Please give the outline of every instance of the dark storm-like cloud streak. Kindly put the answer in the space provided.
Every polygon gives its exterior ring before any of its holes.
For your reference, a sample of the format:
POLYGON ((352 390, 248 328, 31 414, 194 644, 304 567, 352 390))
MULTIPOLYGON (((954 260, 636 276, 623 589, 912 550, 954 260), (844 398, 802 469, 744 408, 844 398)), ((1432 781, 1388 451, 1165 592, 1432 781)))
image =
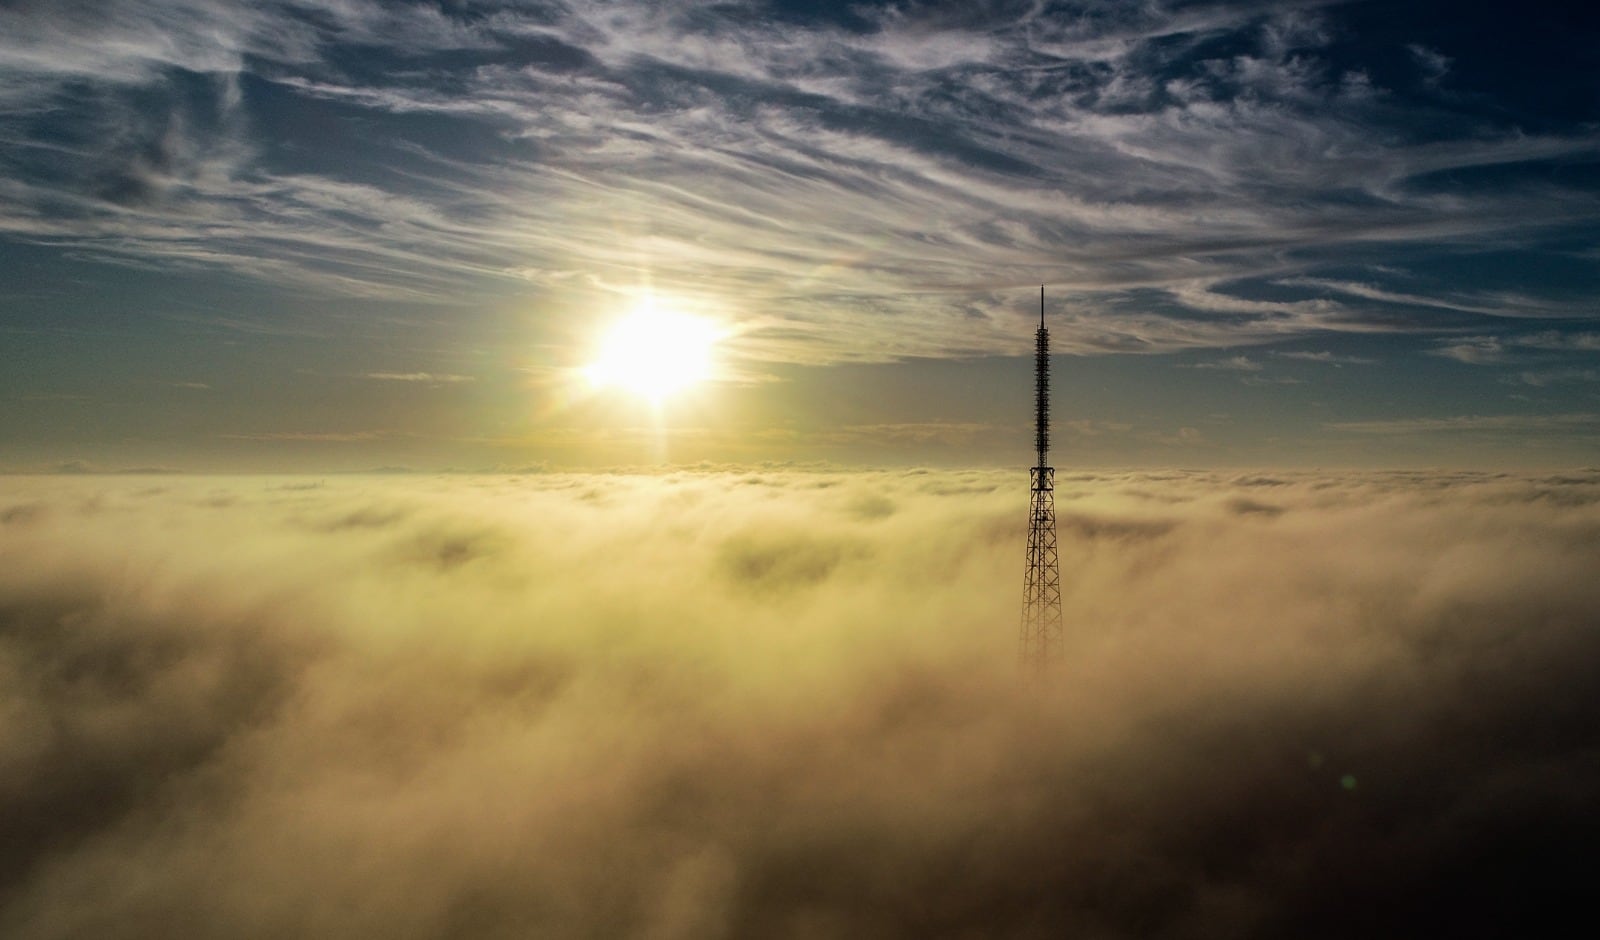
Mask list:
POLYGON ((519 278, 560 306, 648 283, 684 298, 741 298, 746 355, 806 361, 1019 351, 1002 292, 1049 280, 1073 317, 1059 342, 1081 352, 1263 343, 1316 330, 1410 329, 1435 305, 1484 316, 1526 315, 1530 306, 1419 297, 1397 321, 1394 294, 1309 275, 1366 244, 1487 245, 1593 221, 1593 195, 1550 185, 1419 186, 1453 172, 1593 155, 1594 135, 1531 134, 1410 103, 1324 53, 1335 31, 1317 5, 1222 4, 1180 9, 1127 5, 858 8, 848 19, 772 20, 758 7, 688 4, 466 4, 456 8, 368 3, 174 6, 123 0, 106 8, 29 4, 5 11, 0 66, 12 78, 0 148, 14 169, 1 192, 11 235, 200 265, 218 265, 339 293, 428 299, 519 278), (312 172, 260 138, 265 99, 289 115, 327 108, 377 121, 358 159, 312 172), (1234 282, 1270 275, 1302 298, 1270 302, 1237 295, 1234 282), (55 122, 113 143, 101 151, 22 118, 56 106, 55 122), (457 130, 487 142, 476 154, 447 145, 457 130), (798 322, 808 338, 762 340, 798 322), (1159 309, 1139 314, 1135 290, 1156 296, 1159 309), (1238 48, 1226 56, 1207 49, 1225 38, 1238 48))

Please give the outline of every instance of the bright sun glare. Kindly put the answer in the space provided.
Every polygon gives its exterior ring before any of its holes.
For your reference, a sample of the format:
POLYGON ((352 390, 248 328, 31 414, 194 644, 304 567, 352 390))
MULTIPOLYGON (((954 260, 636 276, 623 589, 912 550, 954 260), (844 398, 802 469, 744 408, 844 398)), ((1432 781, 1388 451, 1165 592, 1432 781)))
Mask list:
POLYGON ((702 318, 664 309, 647 300, 630 315, 617 323, 602 341, 598 358, 584 370, 591 384, 597 388, 619 387, 657 403, 674 393, 709 377, 712 365, 712 350, 721 335, 712 323, 702 318))

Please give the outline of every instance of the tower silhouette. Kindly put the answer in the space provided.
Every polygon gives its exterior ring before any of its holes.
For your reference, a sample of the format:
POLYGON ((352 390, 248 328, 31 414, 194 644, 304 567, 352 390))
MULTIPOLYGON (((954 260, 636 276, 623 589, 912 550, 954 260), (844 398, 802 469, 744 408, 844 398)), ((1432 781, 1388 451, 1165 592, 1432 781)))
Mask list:
POLYGON ((1020 662, 1025 671, 1040 675, 1061 656, 1064 640, 1054 502, 1054 468, 1047 465, 1049 437, 1049 339, 1044 320, 1044 288, 1041 284, 1039 328, 1036 333, 1035 436, 1038 464, 1030 469, 1030 501, 1024 605, 1021 619, 1020 662))

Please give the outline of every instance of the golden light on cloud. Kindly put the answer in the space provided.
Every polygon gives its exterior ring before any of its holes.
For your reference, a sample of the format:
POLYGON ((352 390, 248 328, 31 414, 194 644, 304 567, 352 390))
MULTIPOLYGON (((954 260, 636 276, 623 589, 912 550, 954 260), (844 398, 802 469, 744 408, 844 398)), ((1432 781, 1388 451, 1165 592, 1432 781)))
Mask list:
POLYGON ((724 334, 711 320, 659 305, 653 298, 645 298, 632 313, 616 323, 600 342, 597 358, 583 370, 592 387, 597 389, 620 388, 655 403, 711 377, 713 371, 715 347, 724 334))

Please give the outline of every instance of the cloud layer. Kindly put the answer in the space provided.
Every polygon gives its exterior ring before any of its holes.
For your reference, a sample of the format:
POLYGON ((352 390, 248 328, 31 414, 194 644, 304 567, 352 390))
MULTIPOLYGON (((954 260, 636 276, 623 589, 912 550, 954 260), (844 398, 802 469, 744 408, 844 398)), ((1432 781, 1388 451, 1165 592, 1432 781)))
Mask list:
POLYGON ((12 478, 0 499, 0 931, 9 936, 741 937, 1506 935, 1586 899, 1595 814, 1600 522, 1600 476, 1069 474, 1059 481, 1067 664, 1049 687, 1020 683, 1013 663, 1024 513, 1012 474, 759 472, 626 476, 280 479, 12 478))
POLYGON ((1533 128, 1451 86, 1451 59, 1417 40, 1360 48, 1334 3, 857 5, 541 2, 425 4, 117 0, 105 3, 26 3, 1 10, 0 231, 159 267, 221 267, 334 295, 437 301, 521 289, 563 312, 648 286, 721 311, 742 325, 744 356, 806 362, 1024 352, 1004 299, 1021 286, 1050 281, 1070 312, 1059 339, 1071 351, 1157 351, 1266 342, 1326 330, 1364 332, 1446 327, 1510 316, 1592 317, 1592 309, 1553 286, 1535 294, 1394 271, 1361 283, 1349 273, 1453 251, 1528 251, 1593 226, 1594 192, 1540 168, 1594 159, 1593 126, 1533 128))

